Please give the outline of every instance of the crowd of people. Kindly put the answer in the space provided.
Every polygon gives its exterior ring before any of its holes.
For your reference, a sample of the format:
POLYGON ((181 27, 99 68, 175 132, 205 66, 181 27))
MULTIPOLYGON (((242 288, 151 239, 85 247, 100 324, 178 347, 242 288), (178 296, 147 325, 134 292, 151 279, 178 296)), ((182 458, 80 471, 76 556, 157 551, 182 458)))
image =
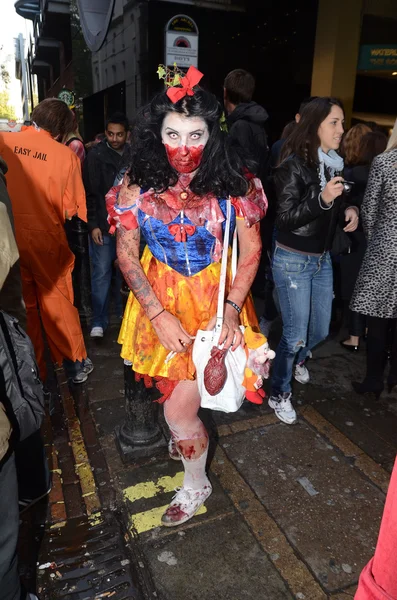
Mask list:
MULTIPOLYGON (((306 385, 310 380, 308 362, 315 347, 328 337, 334 292, 334 271, 341 274, 341 296, 345 303, 349 337, 341 342, 344 351, 358 352, 362 338, 367 337, 367 372, 363 382, 352 382, 356 393, 382 394, 385 370, 390 361, 387 383, 390 390, 397 384, 397 285, 397 234, 395 200, 397 192, 397 125, 390 136, 363 124, 356 124, 344 135, 344 107, 337 98, 315 97, 304 99, 294 120, 287 125, 280 140, 269 149, 265 125, 269 117, 265 109, 252 100, 256 84, 253 76, 240 68, 228 74, 224 82, 224 107, 212 93, 198 85, 202 75, 192 68, 152 99, 136 118, 131 129, 125 114, 110 115, 103 132, 87 147, 80 136, 74 115, 60 99, 45 99, 33 110, 30 127, 0 136, 1 177, 0 228, 0 309, 17 318, 32 340, 43 384, 47 379, 46 344, 53 362, 63 366, 72 384, 83 384, 95 367, 88 357, 71 283, 74 260, 65 231, 65 222, 76 217, 88 223, 93 317, 89 336, 101 339, 107 331, 112 290, 115 315, 122 320, 119 338, 122 358, 151 391, 151 397, 164 404, 165 418, 170 430, 170 455, 184 464, 184 482, 162 517, 163 526, 176 526, 192 518, 213 490, 207 475, 208 433, 198 415, 200 396, 192 350, 197 330, 216 331, 220 359, 246 344, 248 353, 266 345, 265 331, 257 317, 251 292, 263 288, 265 280, 271 284, 273 305, 282 318, 282 334, 272 366, 269 406, 283 423, 294 424, 297 418, 292 395, 291 379, 306 385), (225 222, 238 239, 238 259, 235 273, 228 267, 221 323, 218 303, 225 222), (120 290, 123 280, 131 291, 124 311, 120 290)), ((12 436, 13 419, 7 414, 8 403, 0 403, 0 482, 23 501, 24 509, 50 490, 48 476, 43 476, 41 489, 22 491, 24 478, 14 461, 22 451, 29 454, 34 442, 12 436)), ((5 600, 23 598, 16 570, 16 542, 19 515, 13 510, 5 543, 0 539, 0 585, 5 600)), ((258 404, 263 403, 262 372, 258 372, 246 398, 258 404)), ((37 431, 32 454, 45 472, 41 438, 37 431)), ((0 508, 0 536, 5 515, 0 508)), ((3 372, 4 398, 8 388, 3 372)))

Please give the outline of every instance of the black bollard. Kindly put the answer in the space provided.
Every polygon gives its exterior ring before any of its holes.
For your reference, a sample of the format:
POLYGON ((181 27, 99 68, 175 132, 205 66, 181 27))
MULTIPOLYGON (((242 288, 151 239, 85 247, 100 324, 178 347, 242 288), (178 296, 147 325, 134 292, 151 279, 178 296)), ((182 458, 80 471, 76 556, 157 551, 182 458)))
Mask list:
POLYGON ((90 263, 89 255, 88 232, 87 224, 76 216, 64 223, 69 246, 75 257, 75 263, 72 277, 75 300, 74 304, 78 309, 81 318, 88 321, 92 314, 91 303, 90 263))
POLYGON ((145 386, 143 379, 136 381, 134 372, 129 364, 124 364, 125 401, 126 411, 126 421, 121 425, 116 427, 115 434, 118 447, 123 462, 130 462, 140 458, 150 457, 161 451, 166 447, 167 443, 158 422, 158 405, 155 401, 154 403, 149 391, 145 386))

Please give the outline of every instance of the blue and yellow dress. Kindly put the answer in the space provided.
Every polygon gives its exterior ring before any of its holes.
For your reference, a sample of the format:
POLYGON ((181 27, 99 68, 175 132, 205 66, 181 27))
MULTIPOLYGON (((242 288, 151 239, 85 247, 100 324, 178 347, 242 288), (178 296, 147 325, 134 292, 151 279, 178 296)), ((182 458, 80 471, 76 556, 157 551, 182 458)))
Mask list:
MULTIPOLYGON (((108 218, 112 234, 119 225, 128 230, 139 228, 146 244, 141 260, 143 270, 158 299, 166 310, 178 318, 187 332, 194 337, 198 329, 205 329, 211 318, 216 314, 222 250, 223 233, 226 219, 226 200, 210 196, 200 197, 176 187, 158 195, 152 190, 141 193, 137 199, 126 183, 111 189, 107 197, 108 218)), ((192 380, 196 377, 191 351, 178 354, 169 362, 164 362, 169 351, 161 345, 150 321, 134 294, 130 292, 118 341, 122 345, 121 358, 130 362, 135 373, 142 375, 149 386, 149 377, 159 382, 165 378, 169 383, 184 380, 192 380)), ((260 181, 254 177, 250 182, 250 190, 246 197, 232 198, 232 211, 231 232, 235 227, 236 219, 244 219, 246 226, 250 227, 264 217, 267 207, 267 201, 260 181)), ((257 326, 257 319, 251 297, 247 297, 240 317, 243 325, 257 326)), ((166 389, 165 381, 158 388, 166 389)))

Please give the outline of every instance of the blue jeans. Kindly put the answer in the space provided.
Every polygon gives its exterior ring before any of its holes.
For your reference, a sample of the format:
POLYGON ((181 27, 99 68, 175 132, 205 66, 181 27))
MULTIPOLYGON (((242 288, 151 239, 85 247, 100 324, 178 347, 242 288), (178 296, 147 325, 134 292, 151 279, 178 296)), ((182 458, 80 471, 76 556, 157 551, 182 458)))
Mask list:
MULTIPOLYGON (((92 305, 93 310, 92 327, 101 327, 105 330, 109 323, 109 303, 114 263, 117 257, 116 250, 116 238, 107 234, 103 234, 103 245, 96 245, 90 236, 91 277, 92 305)), ((116 310, 119 317, 123 314, 122 300, 120 291, 122 283, 120 271, 116 267, 114 286, 116 310)))
POLYGON ((291 382, 294 364, 304 362, 312 349, 328 336, 333 297, 333 275, 331 259, 328 252, 318 256, 306 255, 276 247, 273 258, 273 276, 279 301, 283 323, 283 331, 273 364, 272 373, 272 395, 291 391, 291 382))

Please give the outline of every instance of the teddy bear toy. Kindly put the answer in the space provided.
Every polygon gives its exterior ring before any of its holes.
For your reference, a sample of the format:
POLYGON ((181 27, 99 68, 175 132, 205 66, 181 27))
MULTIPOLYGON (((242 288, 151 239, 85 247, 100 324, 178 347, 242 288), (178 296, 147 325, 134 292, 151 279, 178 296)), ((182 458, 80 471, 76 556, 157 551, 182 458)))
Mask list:
POLYGON ((262 404, 266 393, 262 390, 263 380, 269 378, 270 365, 275 356, 275 352, 270 349, 267 339, 263 334, 256 332, 249 326, 245 330, 244 335, 245 345, 245 349, 247 356, 247 364, 244 375, 243 385, 246 389, 246 396, 247 400, 255 404, 262 404))

